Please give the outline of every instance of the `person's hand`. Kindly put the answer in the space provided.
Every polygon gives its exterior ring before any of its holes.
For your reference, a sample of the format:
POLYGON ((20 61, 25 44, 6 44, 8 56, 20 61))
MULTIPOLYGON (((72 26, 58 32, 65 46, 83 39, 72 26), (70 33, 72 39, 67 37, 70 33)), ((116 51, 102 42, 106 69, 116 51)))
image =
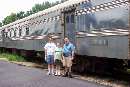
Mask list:
POLYGON ((45 55, 45 61, 47 61, 47 55, 45 55))
POLYGON ((63 59, 61 59, 62 64, 63 63, 63 59))
POLYGON ((72 60, 75 58, 72 56, 71 59, 72 60))

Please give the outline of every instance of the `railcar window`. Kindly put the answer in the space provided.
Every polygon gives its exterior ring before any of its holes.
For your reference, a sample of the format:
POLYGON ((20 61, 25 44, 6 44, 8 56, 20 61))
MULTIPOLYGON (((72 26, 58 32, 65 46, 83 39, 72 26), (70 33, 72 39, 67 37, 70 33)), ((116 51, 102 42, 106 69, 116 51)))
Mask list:
POLYGON ((0 30, 0 32, 0 37, 2 34, 0 30))
POLYGON ((4 30, 2 30, 2 37, 4 37, 4 30))
POLYGON ((2 34, 2 30, 0 30, 0 34, 2 34))
POLYGON ((55 17, 55 21, 56 20, 59 18, 55 17))
POLYGON ((19 35, 20 37, 22 33, 22 29, 19 29, 19 35))
POLYGON ((9 33, 10 38, 12 35, 11 34, 11 30, 9 33))
POLYGON ((77 28, 78 31, 87 31, 88 32, 92 29, 97 29, 97 20, 95 14, 84 14, 82 15, 76 16, 76 20, 77 28))
POLYGON ((71 23, 74 23, 74 15, 71 15, 71 23))
POLYGON ((8 36, 6 31, 5 33, 5 37, 7 37, 8 36))
POLYGON ((14 37, 16 37, 16 30, 14 30, 14 37))
POLYGON ((86 31, 87 24, 86 26, 85 21, 85 15, 79 15, 81 16, 77 16, 76 21, 77 27, 77 31, 86 31))
POLYGON ((69 21, 69 16, 66 16, 66 23, 69 23, 70 19, 69 21))
POLYGON ((10 35, 10 37, 13 37, 14 33, 13 28, 11 28, 10 35))
POLYGON ((29 35, 29 28, 27 26, 26 31, 26 35, 29 35))

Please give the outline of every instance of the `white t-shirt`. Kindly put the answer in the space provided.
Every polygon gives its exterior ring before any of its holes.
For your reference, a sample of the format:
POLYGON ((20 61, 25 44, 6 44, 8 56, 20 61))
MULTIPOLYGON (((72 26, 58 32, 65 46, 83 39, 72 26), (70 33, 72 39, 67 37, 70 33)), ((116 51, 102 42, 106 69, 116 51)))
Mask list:
POLYGON ((47 49, 47 55, 54 55, 56 47, 55 43, 47 43, 44 48, 45 48, 46 51, 47 49))

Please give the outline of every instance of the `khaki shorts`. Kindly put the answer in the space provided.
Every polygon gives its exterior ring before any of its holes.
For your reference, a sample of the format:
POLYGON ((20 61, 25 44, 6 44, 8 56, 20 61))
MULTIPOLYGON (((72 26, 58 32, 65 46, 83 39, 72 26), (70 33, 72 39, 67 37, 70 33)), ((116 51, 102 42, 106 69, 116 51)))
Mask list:
POLYGON ((63 65, 63 66, 67 67, 71 67, 72 65, 72 58, 70 57, 64 57, 62 61, 63 65))

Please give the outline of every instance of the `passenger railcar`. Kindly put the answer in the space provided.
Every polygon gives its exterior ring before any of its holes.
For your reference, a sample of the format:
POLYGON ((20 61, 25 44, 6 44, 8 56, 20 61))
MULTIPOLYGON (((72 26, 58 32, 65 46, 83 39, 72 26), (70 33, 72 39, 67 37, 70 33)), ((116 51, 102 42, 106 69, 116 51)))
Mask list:
POLYGON ((43 53, 44 49, 43 48, 47 40, 47 36, 50 35, 55 39, 55 42, 62 42, 63 44, 63 38, 66 36, 75 44, 76 48, 76 55, 77 55, 74 61, 74 65, 73 69, 74 71, 83 72, 88 71, 95 72, 114 71, 117 69, 124 69, 124 64, 127 64, 129 60, 129 21, 128 23, 129 17, 129 4, 128 0, 69 0, 65 2, 45 10, 37 13, 25 18, 19 20, 10 24, 4 26, 0 28, 1 33, 0 34, 1 39, 0 40, 0 48, 3 49, 7 50, 11 52, 22 54, 23 56, 27 56, 31 59, 32 56, 36 58, 40 54, 42 54, 41 57, 43 57, 43 53), (80 69, 76 68, 80 67, 80 69))

